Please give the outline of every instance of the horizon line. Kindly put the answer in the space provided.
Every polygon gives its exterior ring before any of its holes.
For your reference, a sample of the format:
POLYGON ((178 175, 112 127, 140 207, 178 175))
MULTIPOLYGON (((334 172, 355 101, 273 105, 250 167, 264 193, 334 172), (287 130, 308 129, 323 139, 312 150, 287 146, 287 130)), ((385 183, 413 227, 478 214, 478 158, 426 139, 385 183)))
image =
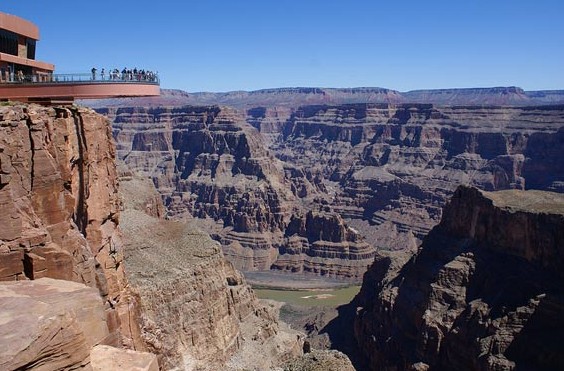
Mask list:
POLYGON ((539 89, 527 90, 521 87, 514 85, 510 85, 506 86, 490 86, 468 87, 433 88, 424 88, 408 90, 403 91, 394 89, 376 86, 339 87, 302 86, 288 86, 265 88, 245 90, 246 89, 240 89, 220 91, 203 90, 195 91, 190 91, 179 88, 171 88, 161 87, 162 90, 176 91, 180 91, 192 94, 202 94, 207 93, 218 94, 222 94, 244 92, 248 93, 278 90, 294 90, 307 89, 311 90, 315 89, 324 90, 363 90, 361 89, 382 90, 398 93, 407 93, 429 91, 453 91, 476 90, 514 89, 523 91, 524 92, 553 92, 564 91, 564 88, 560 89, 539 89))

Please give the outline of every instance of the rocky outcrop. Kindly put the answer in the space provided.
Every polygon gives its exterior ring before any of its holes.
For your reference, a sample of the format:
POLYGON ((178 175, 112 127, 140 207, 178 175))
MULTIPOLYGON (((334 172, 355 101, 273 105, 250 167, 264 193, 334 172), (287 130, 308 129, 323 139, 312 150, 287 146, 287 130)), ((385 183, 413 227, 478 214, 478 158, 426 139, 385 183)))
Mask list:
POLYGON ((305 354, 305 355, 288 363, 284 367, 284 371, 324 371, 328 370, 351 371, 355 371, 355 369, 346 355, 335 350, 314 350, 313 352, 305 354))
MULTIPOLYGON (((104 340, 105 344, 143 349, 136 323, 135 301, 128 291, 124 273, 122 240, 118 226, 119 204, 115 163, 115 148, 112 141, 111 128, 107 119, 89 109, 74 107, 44 107, 36 105, 10 105, 0 107, 0 227, 0 281, 23 281, 50 278, 77 282, 93 288, 99 293, 97 299, 105 315, 104 324, 108 331, 104 340)), ((70 338, 76 326, 65 319, 63 313, 59 317, 69 324, 69 333, 64 335, 65 341, 74 342, 70 338)), ((38 359, 33 362, 42 363, 50 361, 38 359)), ((36 333, 39 337, 51 335, 36 333)))
MULTIPOLYGON (((7 212, 2 213, 2 228, 0 239, 4 251, 3 262, 14 261, 14 265, 4 264, 3 280, 16 280, 25 276, 30 279, 45 276, 68 279, 98 287, 103 295, 107 297, 111 290, 118 292, 121 273, 108 271, 107 277, 96 255, 100 252, 100 258, 109 253, 111 243, 116 244, 117 206, 115 169, 112 174, 114 152, 106 120, 90 111, 72 111, 68 109, 48 109, 32 106, 3 107, 0 112, 2 132, 0 136, 2 182, 0 192, 1 207, 7 212), (96 151, 88 151, 89 146, 96 147, 96 151)), ((113 259, 107 257, 108 264, 113 259)))
POLYGON ((484 192, 474 188, 460 187, 446 207, 441 221, 424 240, 419 252, 403 265, 392 257, 378 258, 367 274, 362 289, 353 303, 358 306, 355 324, 355 337, 372 369, 428 369, 500 370, 523 369, 560 369, 564 366, 562 333, 564 308, 562 292, 564 255, 561 248, 564 241, 564 195, 549 192, 512 190, 496 192, 484 192))
POLYGON ((40 278, 35 280, 14 282, 0 282, 0 343, 2 347, 0 354, 0 367, 4 370, 101 370, 119 369, 156 371, 159 369, 155 355, 131 350, 120 349, 102 344, 114 341, 98 290, 75 282, 45 278, 40 278))
POLYGON ((281 330, 275 310, 258 302, 250 286, 246 284, 242 275, 224 258, 219 244, 211 239, 209 235, 197 229, 192 222, 165 220, 149 215, 158 205, 147 207, 155 198, 156 191, 151 181, 132 176, 121 177, 120 191, 125 209, 121 215, 121 225, 126 243, 126 262, 128 269, 128 279, 140 303, 142 336, 149 350, 159 355, 161 366, 166 369, 183 368, 230 369, 226 366, 233 357, 238 357, 247 342, 253 342, 254 352, 268 349, 269 356, 259 359, 244 357, 239 363, 251 367, 254 363, 268 368, 278 364, 287 357, 298 355, 301 348, 301 341, 297 332, 281 330))
POLYGON ((90 369, 90 350, 95 345, 109 340, 110 334, 98 290, 74 282, 44 278, 31 281, 15 282, 1 282, 0 287, 0 315, 2 319, 0 327, 0 341, 2 348, 0 355, 0 368, 4 370, 19 370, 90 369))
POLYGON ((368 266, 367 264, 374 256, 374 249, 367 243, 357 231, 347 226, 341 217, 337 213, 316 212, 310 211, 305 215, 293 215, 286 229, 283 244, 279 247, 280 255, 270 268, 296 273, 307 272, 319 274, 326 277, 343 278, 359 280, 362 274, 368 266))

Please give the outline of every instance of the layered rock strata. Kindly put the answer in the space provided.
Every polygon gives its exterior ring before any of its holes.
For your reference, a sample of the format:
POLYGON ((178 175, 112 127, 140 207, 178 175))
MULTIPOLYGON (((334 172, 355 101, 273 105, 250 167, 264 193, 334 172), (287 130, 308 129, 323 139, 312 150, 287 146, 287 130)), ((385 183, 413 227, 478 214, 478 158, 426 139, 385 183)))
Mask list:
MULTIPOLYGON (((349 104, 337 106, 304 106, 298 109, 278 108, 255 108, 244 111, 213 107, 139 108, 100 109, 114 121, 114 135, 118 143, 118 154, 135 173, 150 176, 164 199, 168 215, 176 217, 191 215, 202 221, 201 225, 223 245, 224 253, 240 270, 282 269, 286 271, 307 272, 358 280, 372 260, 375 249, 394 250, 413 250, 440 219, 442 208, 459 184, 470 184, 485 190, 516 189, 545 189, 559 192, 563 190, 562 147, 564 109, 560 106, 529 107, 459 106, 438 107, 428 104, 349 104), (321 237, 317 241, 292 232, 291 221, 302 218, 310 211, 327 215, 329 220, 340 220, 333 225, 319 218, 315 221, 329 228, 344 226, 359 235, 358 242, 328 240, 321 237), (251 126, 261 130, 264 140, 251 126)), ((314 223, 305 223, 311 236, 319 226, 314 223)))
POLYGON ((158 371, 158 363, 154 354, 122 349, 102 344, 112 340, 112 335, 98 290, 75 282, 45 278, 35 280, 0 283, 0 343, 2 347, 0 354, 0 367, 4 370, 108 370, 118 369, 158 371))
POLYGON ((564 325, 564 299, 562 293, 564 255, 561 247, 564 242, 564 195, 555 193, 536 191, 517 191, 484 192, 474 188, 460 187, 446 207, 441 221, 424 240, 419 252, 403 264, 392 256, 378 258, 365 277, 362 289, 354 303, 358 306, 355 324, 355 337, 372 369, 428 369, 499 370, 524 369, 560 369, 564 366, 562 329, 564 325))
POLYGON ((91 369, 90 360, 90 352, 92 347, 107 340, 110 334, 98 290, 74 282, 44 278, 20 282, 1 282, 0 287, 0 315, 2 319, 0 327, 0 341, 2 348, 0 355, 0 368, 4 370, 20 370, 91 369))
POLYGON ((373 105, 311 106, 299 108, 289 119, 283 131, 282 139, 271 147, 277 157, 299 169, 306 169, 311 178, 322 179, 326 191, 323 195, 324 201, 343 216, 355 220, 349 223, 378 248, 389 249, 414 248, 420 239, 440 220, 442 207, 459 184, 471 184, 486 190, 535 188, 562 191, 563 170, 560 158, 564 147, 560 146, 564 133, 564 107, 534 107, 526 108, 492 107, 435 107, 431 105, 373 105))
MULTIPOLYGON (((271 367, 301 353, 302 344, 298 333, 281 329, 274 308, 259 303, 239 272, 224 259, 218 244, 207 235, 185 223, 162 220, 164 207, 152 184, 129 177, 124 178, 124 191, 133 196, 124 201, 127 209, 122 212, 126 234, 132 286, 136 290, 131 290, 124 275, 123 245, 118 216, 123 205, 117 194, 117 177, 110 128, 106 119, 90 110, 79 108, 49 108, 28 105, 2 108, 0 124, 0 201, 5 213, 1 214, 0 242, 1 250, 0 268, 4 281, 17 281, 0 287, 0 316, 5 317, 0 328, 4 345, 15 339, 0 355, 0 360, 6 369, 97 369, 120 368, 154 369, 158 366, 153 355, 111 348, 106 345, 148 349, 159 354, 164 368, 221 367, 248 342, 270 354, 259 364, 271 367)), ((245 358, 238 363, 252 368, 253 358, 245 358)))
POLYGON ((115 163, 115 149, 108 120, 90 109, 73 107, 45 107, 34 105, 10 105, 0 107, 0 219, 0 281, 22 281, 51 278, 76 282, 97 289, 99 302, 105 314, 104 324, 108 329, 104 343, 112 345, 143 349, 136 323, 135 302, 129 294, 124 274, 122 241, 118 226, 119 204, 115 163))
POLYGON ((157 204, 147 208, 155 199, 156 192, 151 181, 133 176, 122 177, 120 187, 125 209, 122 213, 121 223, 126 243, 126 260, 129 281, 138 298, 141 310, 141 323, 143 339, 152 352, 159 354, 161 365, 166 369, 182 368, 189 369, 232 369, 227 366, 233 357, 240 357, 238 364, 249 368, 260 365, 262 370, 280 364, 283 359, 301 354, 301 341, 298 333, 280 328, 275 311, 267 305, 259 303, 250 287, 233 265, 225 260, 219 244, 189 222, 159 219, 146 213, 159 208, 157 204), (240 352, 252 341, 255 354, 243 357, 240 352), (268 350, 268 356, 255 359, 257 350, 268 350))
POLYGON ((276 261, 272 264, 271 268, 284 271, 297 272, 307 272, 319 274, 325 277, 346 278, 356 280, 360 278, 359 272, 363 272, 368 267, 367 263, 374 257, 374 251, 357 231, 347 226, 341 217, 335 213, 316 212, 310 211, 305 215, 293 215, 286 229, 284 243, 279 247, 280 255, 276 261))
MULTIPOLYGON (((150 177, 163 198, 169 218, 192 216, 204 221, 199 224, 223 244, 225 255, 239 268, 245 270, 267 270, 273 268, 330 275, 358 281, 373 257, 374 249, 358 236, 354 241, 334 239, 328 240, 319 235, 318 241, 310 239, 304 244, 300 236, 293 237, 288 229, 293 217, 304 215, 316 203, 312 201, 321 189, 321 182, 302 169, 276 159, 264 144, 259 133, 245 121, 245 114, 231 109, 212 107, 178 107, 153 109, 131 108, 99 111, 108 115, 114 121, 114 135, 118 144, 118 155, 134 174, 150 177), (333 256, 334 264, 325 264, 322 255, 333 256), (302 244, 298 249, 296 241, 302 244)), ((350 228, 333 211, 323 211, 333 223, 325 223, 325 228, 350 228)), ((258 126, 266 127, 266 113, 255 112, 258 126)), ((315 222, 323 223, 321 217, 306 224, 306 228, 319 229, 315 222)), ((280 118, 276 118, 277 125, 269 126, 274 134, 280 127, 280 118)))

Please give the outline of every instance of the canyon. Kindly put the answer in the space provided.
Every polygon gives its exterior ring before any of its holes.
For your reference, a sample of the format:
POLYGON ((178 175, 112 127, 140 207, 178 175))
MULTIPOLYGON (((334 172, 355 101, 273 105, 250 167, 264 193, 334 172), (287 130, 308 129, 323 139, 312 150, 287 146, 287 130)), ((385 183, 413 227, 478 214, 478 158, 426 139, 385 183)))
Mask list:
POLYGON ((206 370, 270 369, 302 354, 303 336, 279 321, 276 306, 259 302, 242 275, 224 258, 219 244, 189 221, 167 220, 159 217, 162 203, 150 179, 137 177, 126 170, 120 177, 120 195, 123 202, 120 227, 124 235, 125 247, 125 262, 131 289, 138 297, 142 337, 149 351, 159 355, 159 363, 164 370, 176 368, 206 370), (265 357, 255 357, 256 352, 260 352, 265 357))
MULTIPOLYGON (((151 179, 163 200, 168 218, 193 220, 221 244, 224 254, 238 269, 308 274, 357 283, 363 277, 361 293, 334 318, 311 334, 322 347, 330 345, 347 353, 358 369, 469 369, 562 368, 559 329, 562 310, 559 268, 562 262, 557 245, 561 238, 561 195, 564 191, 564 128, 564 105, 529 105, 531 95, 514 88, 488 91, 440 92, 418 92, 410 95, 423 103, 406 103, 391 100, 385 103, 366 103, 278 105, 275 97, 266 106, 213 106, 166 105, 96 108, 112 120, 119 155, 131 170, 151 179), (513 105, 482 104, 495 95, 517 94, 513 105), (454 105, 472 97, 477 105, 454 105), (441 102, 437 96, 450 96, 441 102)), ((162 99, 179 99, 176 91, 162 99)))
POLYGON ((316 207, 315 198, 321 193, 317 190, 322 184, 308 177, 304 170, 280 161, 264 146, 259 131, 244 122, 245 116, 233 109, 213 107, 183 107, 167 109, 122 108, 112 112, 99 110, 112 120, 117 146, 117 155, 133 173, 151 178, 163 199, 169 218, 178 219, 190 217, 223 245, 223 253, 240 270, 267 270, 272 267, 297 273, 305 272, 358 281, 371 263, 375 250, 364 241, 355 230, 347 225, 340 215, 328 208, 316 207))
POLYGON ((243 111, 228 107, 200 106, 97 108, 98 112, 108 116, 113 123, 113 133, 117 143, 117 155, 133 172, 151 178, 164 202, 169 218, 191 218, 221 244, 226 257, 241 271, 274 270, 298 274, 312 274, 359 283, 378 250, 404 250, 414 252, 424 237, 441 218, 442 209, 459 184, 473 185, 488 191, 507 189, 539 189, 560 192, 564 190, 562 155, 564 106, 499 107, 495 106, 438 106, 430 104, 373 104, 315 105, 288 109, 281 107, 258 107, 243 111))
POLYGON ((564 106, 528 104, 546 99, 558 103, 559 92, 524 92, 517 88, 409 92, 417 103, 406 103, 406 93, 365 88, 348 90, 286 89, 239 94, 249 102, 237 106, 168 104, 191 94, 167 91, 160 100, 131 99, 93 102, 97 109, 11 104, 0 107, 0 317, 0 342, 10 345, 0 356, 3 369, 107 369, 116 368, 226 370, 257 369, 364 369, 562 369, 562 251, 564 203, 564 106), (335 310, 337 316, 320 317, 316 344, 345 351, 353 362, 340 352, 309 348, 315 343, 279 320, 280 303, 258 300, 241 271, 344 283, 362 283, 361 291, 351 303, 335 310), (328 104, 304 99, 302 95, 329 95, 348 101, 328 104), (356 102, 351 94, 375 95, 386 102, 356 102), (513 100, 503 106, 482 103, 496 95, 513 100), (476 105, 455 105, 471 98, 476 105))
POLYGON ((276 305, 260 304, 242 276, 224 258, 216 242, 192 225, 161 219, 164 209, 151 181, 135 179, 127 170, 117 170, 110 124, 107 119, 88 108, 10 104, 0 107, 0 229, 0 317, 0 341, 3 345, 0 361, 2 369, 82 369, 86 370, 135 369, 155 371, 161 368, 211 369, 270 368, 302 354, 303 338, 278 322, 276 305), (262 349, 269 357, 255 358, 250 349, 262 349))

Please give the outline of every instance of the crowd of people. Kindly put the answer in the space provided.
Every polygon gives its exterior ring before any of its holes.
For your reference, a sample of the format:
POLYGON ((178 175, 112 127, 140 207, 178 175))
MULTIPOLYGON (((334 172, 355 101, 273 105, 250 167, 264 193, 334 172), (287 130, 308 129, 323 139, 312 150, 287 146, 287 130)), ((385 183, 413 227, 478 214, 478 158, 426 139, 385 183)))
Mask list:
MULTIPOLYGON (((133 81, 157 81, 157 73, 147 70, 134 68, 133 70, 127 68, 123 68, 120 72, 117 68, 105 70, 103 67, 100 72, 100 80, 110 80, 133 81)), ((98 80, 97 70, 94 66, 91 71, 92 75, 92 80, 98 80)))

